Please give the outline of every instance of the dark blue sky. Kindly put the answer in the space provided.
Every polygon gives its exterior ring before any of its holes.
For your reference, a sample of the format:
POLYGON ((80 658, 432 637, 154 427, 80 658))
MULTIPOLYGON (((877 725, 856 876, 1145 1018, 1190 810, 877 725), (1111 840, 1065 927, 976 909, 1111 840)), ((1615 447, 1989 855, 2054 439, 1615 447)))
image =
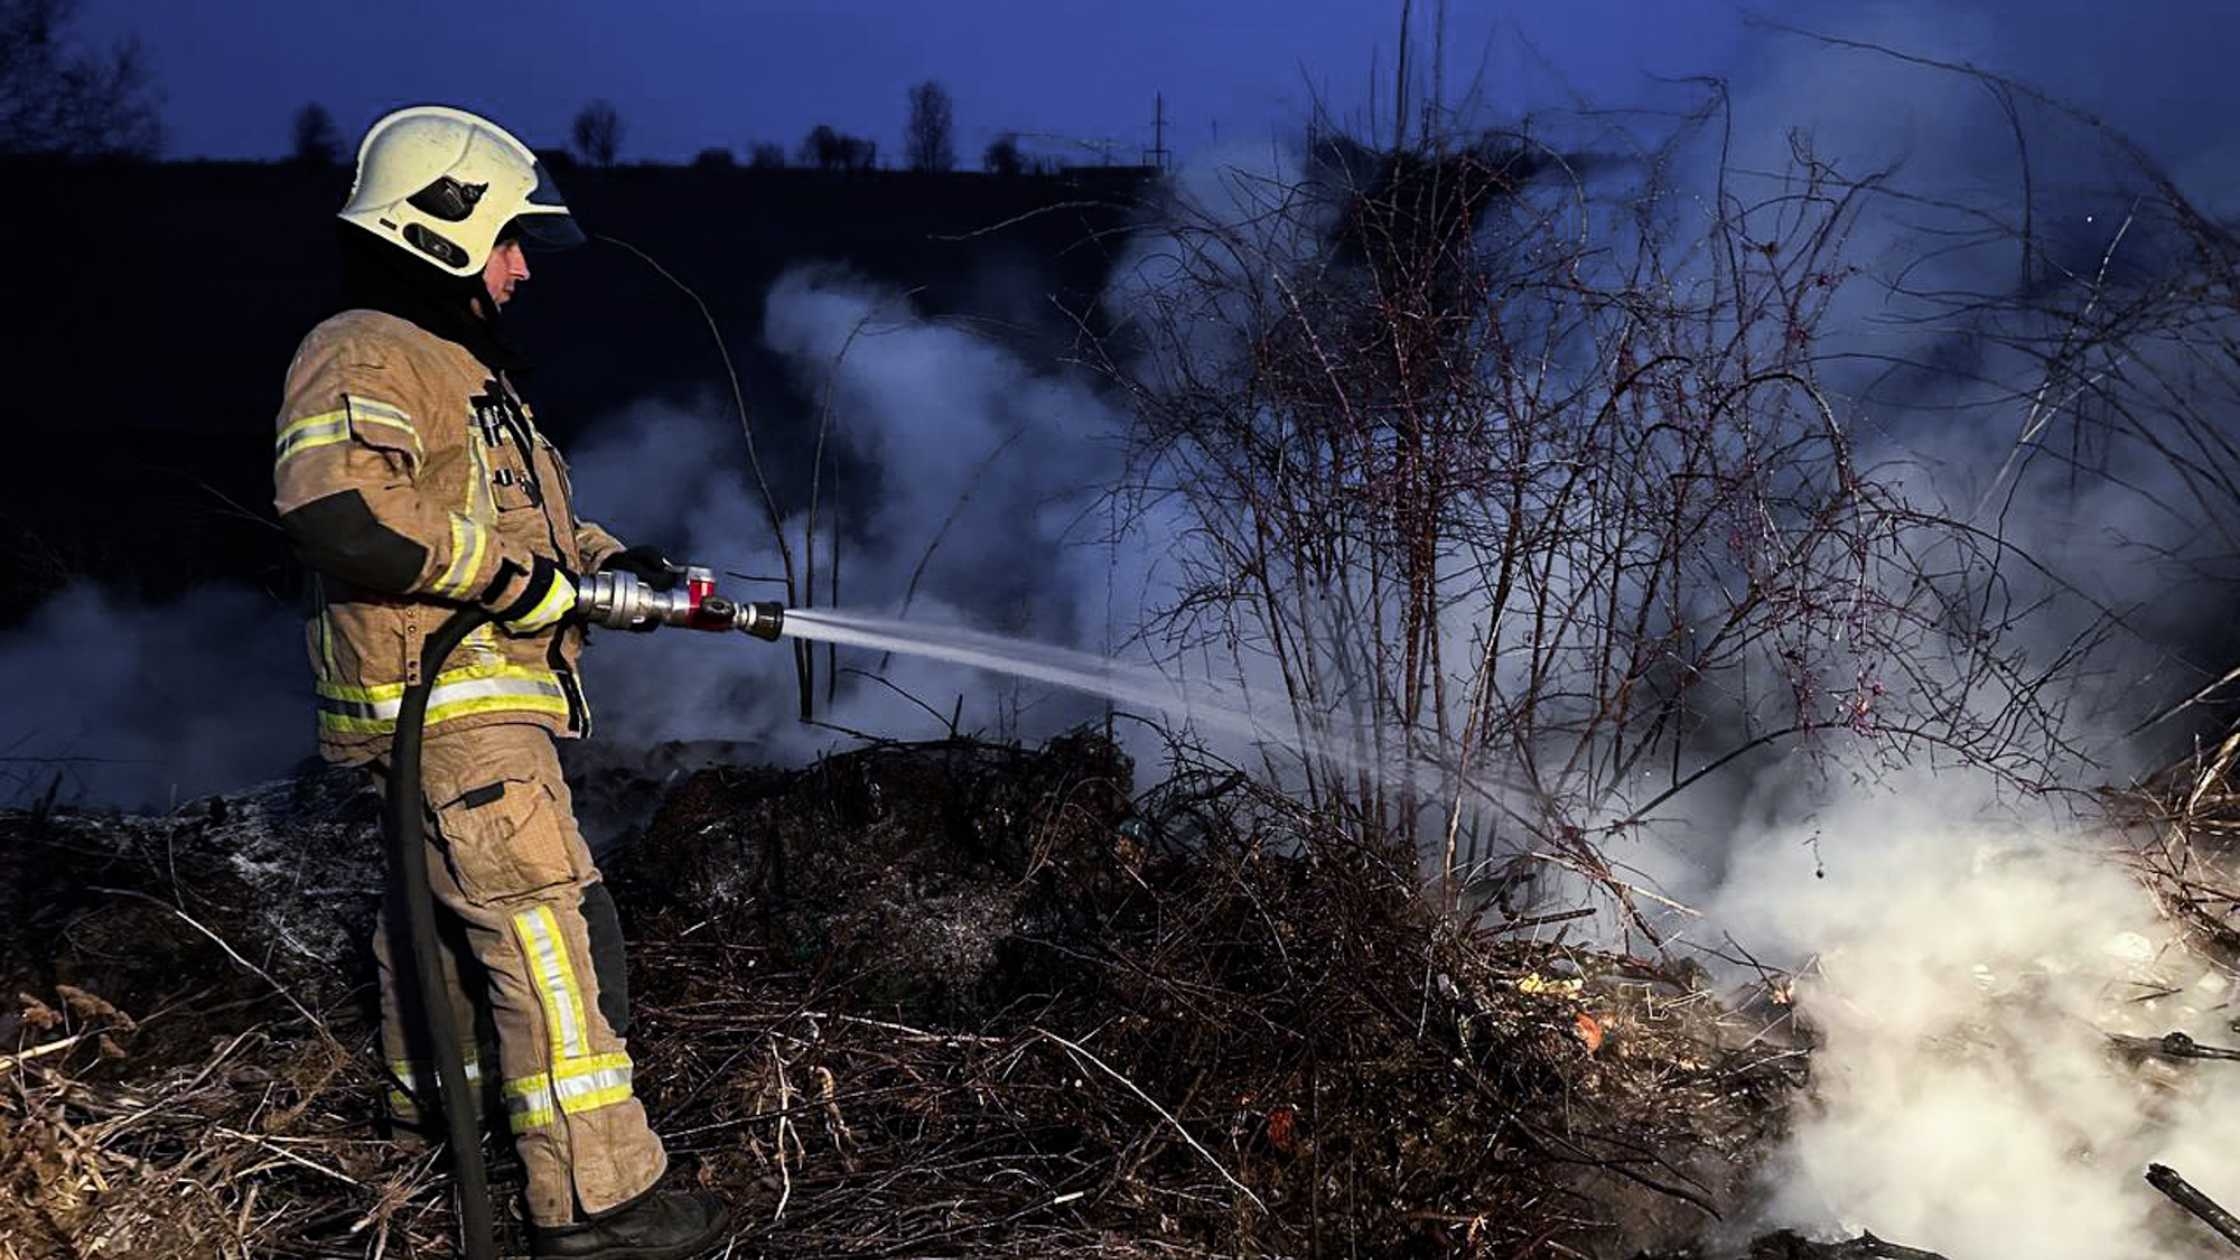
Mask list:
MULTIPOLYGON (((615 101, 625 122, 625 157, 681 159, 710 144, 744 150, 758 138, 794 143, 820 120, 897 147, 907 85, 931 76, 954 95, 960 150, 969 158, 1004 129, 1115 143, 1116 155, 1131 159, 1150 139, 1154 92, 1165 92, 1179 148, 1255 134, 1303 116, 1312 84, 1346 112, 1362 105, 1373 47, 1389 92, 1400 5, 1392 0, 1141 0, 1115 4, 1074 0, 796 0, 719 0, 498 2, 229 0, 198 4, 84 0, 86 34, 103 39, 135 31, 145 43, 168 95, 172 153, 181 156, 267 156, 284 150, 289 114, 308 99, 325 102, 352 139, 387 105, 436 99, 487 110, 540 146, 558 142, 584 99, 602 95, 615 101)), ((1572 0, 1532 5, 1451 0, 1448 25, 1449 94, 1457 96, 1482 64, 1494 105, 1561 90, 1548 66, 1589 94, 1632 93, 1644 73, 1683 74, 1726 68, 1742 28, 1732 0, 1572 0)), ((1428 46, 1436 0, 1416 0, 1418 37, 1428 46)))
MULTIPOLYGON (((1006 129, 1049 136, 1030 147, 1092 161, 1102 140, 1116 159, 1133 161, 1150 140, 1153 93, 1166 93, 1173 147, 1186 156, 1212 140, 1258 139, 1298 125, 1317 92, 1346 120, 1360 122, 1374 48, 1388 112, 1399 0, 794 0, 543 0, 388 0, 380 5, 329 0, 82 0, 85 36, 103 42, 132 33, 142 39, 165 92, 173 156, 265 157, 284 151, 290 115, 307 100, 327 104, 350 143, 386 107, 432 99, 487 111, 540 146, 562 143, 574 112, 590 97, 612 98, 624 118, 624 159, 684 160, 705 146, 797 141, 818 121, 871 137, 896 156, 907 85, 932 76, 951 88, 963 160, 1006 129)), ((1747 7, 1826 32, 1863 35, 1916 52, 1975 61, 2040 83, 2129 129, 2181 170, 2220 182, 2240 161, 2229 120, 2240 115, 2240 1, 2210 0, 1757 0, 1747 7)), ((1951 118, 1906 116, 1907 96, 1858 90, 1863 63, 1746 27, 1738 0, 1449 0, 1447 82, 1451 99, 1479 80, 1485 116, 1507 119, 1521 107, 1640 102, 1656 93, 1651 75, 1726 74, 1743 100, 1759 91, 1764 126, 1833 118, 1845 130, 1910 128, 1931 136, 1951 118)), ((1417 38, 1427 49, 1437 0, 1415 0, 1417 38)))

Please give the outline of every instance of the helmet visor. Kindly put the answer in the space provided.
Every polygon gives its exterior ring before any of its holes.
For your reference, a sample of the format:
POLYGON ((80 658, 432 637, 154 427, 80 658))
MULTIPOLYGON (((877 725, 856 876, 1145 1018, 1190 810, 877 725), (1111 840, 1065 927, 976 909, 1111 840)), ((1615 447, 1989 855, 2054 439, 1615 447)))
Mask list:
POLYGON ((586 237, 565 203, 547 166, 540 160, 533 165, 536 182, 515 217, 506 226, 501 235, 520 238, 526 247, 549 251, 569 249, 584 243, 586 237))

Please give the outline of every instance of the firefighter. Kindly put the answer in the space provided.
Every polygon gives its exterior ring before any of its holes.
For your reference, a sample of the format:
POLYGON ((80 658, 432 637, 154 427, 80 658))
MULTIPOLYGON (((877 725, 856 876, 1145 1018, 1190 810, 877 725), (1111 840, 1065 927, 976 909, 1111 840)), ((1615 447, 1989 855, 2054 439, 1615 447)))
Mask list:
MULTIPOLYGON (((668 1158, 634 1094, 618 920, 573 814, 554 741, 586 736, 591 723, 576 669, 584 632, 571 620, 578 574, 622 568, 659 587, 681 572, 652 549, 627 547, 574 512, 566 463, 540 432, 513 379, 521 361, 504 336, 499 312, 531 274, 525 249, 578 245, 584 237, 532 150, 493 122, 456 109, 423 105, 386 115, 359 147, 355 183, 339 217, 347 309, 311 329, 289 365, 275 445, 276 506, 291 541, 316 576, 307 634, 322 756, 384 777, 401 693, 419 679, 422 641, 461 604, 478 604, 492 614, 432 680, 422 764, 431 881, 453 942, 444 961, 459 1029, 494 1028, 495 1054, 468 1033, 468 1074, 501 1103, 524 1169, 533 1255, 560 1257, 688 1257, 725 1234, 728 1210, 706 1191, 658 1191, 668 1158)), ((375 940, 392 1117, 409 1126, 436 1085, 424 1024, 405 1004, 414 975, 393 896, 375 940)))

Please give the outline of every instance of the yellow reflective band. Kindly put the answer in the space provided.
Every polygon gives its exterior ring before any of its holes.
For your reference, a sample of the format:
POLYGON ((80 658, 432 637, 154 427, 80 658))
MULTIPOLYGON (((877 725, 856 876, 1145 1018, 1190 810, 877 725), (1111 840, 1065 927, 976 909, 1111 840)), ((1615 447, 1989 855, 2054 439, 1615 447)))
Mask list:
POLYGON ((550 1125, 557 1119, 548 1094, 535 1099, 509 1098, 507 1104, 509 1127, 513 1133, 518 1134, 550 1125))
MULTIPOLYGON (((405 1060, 391 1060, 388 1064, 389 1072, 396 1083, 407 1090, 418 1091, 421 1087, 417 1063, 405 1060)), ((464 1058, 465 1074, 469 1082, 479 1082, 482 1077, 478 1055, 469 1052, 464 1058)), ((436 1074, 431 1070, 428 1075, 431 1081, 436 1074)))
MULTIPOLYGON (((496 696, 465 700, 439 707, 431 707, 425 720, 425 725, 434 726, 463 718, 495 713, 514 714, 538 714, 566 720, 570 715, 566 700, 532 695, 496 696)), ((394 717, 370 717, 337 712, 322 708, 318 716, 319 729, 336 734, 377 735, 393 733, 397 722, 394 717)))
POLYGON ((618 1074, 621 1081, 627 1082, 633 1069, 633 1062, 625 1052, 613 1052, 567 1060, 557 1065, 554 1075, 564 1082, 577 1079, 599 1077, 613 1078, 618 1074))
POLYGON ((454 513, 449 516, 451 540, 451 558, 448 567, 432 587, 434 593, 449 598, 465 598, 478 571, 485 551, 486 535, 480 524, 464 516, 454 513))
POLYGON ((556 1101, 558 1112, 576 1116, 633 1099, 632 1083, 633 1065, 627 1054, 613 1053, 560 1061, 553 1072, 506 1081, 504 1092, 510 1125, 517 1133, 554 1122, 556 1101))
POLYGON ((359 395, 345 394, 345 401, 354 416, 363 416, 369 419, 377 419, 407 429, 412 429, 410 415, 402 409, 378 399, 359 395))
POLYGON ((522 692, 468 698, 438 706, 431 706, 426 721, 430 726, 459 718, 497 712, 525 712, 567 717, 569 710, 565 697, 535 693, 522 692))
POLYGON ((557 622, 574 607, 576 594, 566 582, 555 579, 539 603, 527 613, 509 623, 512 629, 525 633, 540 630, 557 622))
MULTIPOLYGON (((398 700, 405 689, 403 684, 383 684, 370 687, 359 687, 335 682, 321 683, 317 688, 318 694, 323 698, 366 704, 398 700)), ((439 682, 450 674, 439 676, 439 682)))
POLYGON ((392 405, 376 399, 346 394, 345 401, 350 423, 361 428, 368 426, 386 428, 401 432, 411 440, 415 458, 425 459, 424 447, 408 413, 392 405))
MULTIPOLYGON (((549 670, 501 661, 483 661, 440 674, 432 690, 426 722, 432 725, 448 720, 489 712, 523 712, 568 717, 567 697, 556 675, 549 670)), ((325 681, 315 682, 320 727, 326 731, 349 734, 380 734, 393 732, 405 688, 402 683, 360 687, 325 681)))
POLYGON ((631 1100, 634 1094, 628 1078, 629 1070, 625 1069, 610 1078, 597 1082, 582 1080, 560 1082, 558 1090, 560 1107, 568 1115, 580 1115, 631 1100))
POLYGON ((349 414, 346 410, 336 410, 298 419, 283 427, 275 438, 274 459, 276 467, 306 450, 347 441, 350 437, 349 414))
POLYGON ((466 498, 464 506, 467 515, 478 520, 491 521, 496 514, 489 483, 490 473, 480 429, 471 425, 468 446, 473 468, 467 480, 466 498))
POLYGON ((322 679, 331 678, 336 671, 333 649, 333 628, 329 611, 323 605, 318 614, 318 624, 323 668, 322 679))
POLYGON ((539 998, 544 1010, 555 1067, 561 1060, 582 1058, 587 1050, 585 1011, 569 960, 565 939, 549 906, 536 906, 513 915, 512 922, 536 981, 539 998))

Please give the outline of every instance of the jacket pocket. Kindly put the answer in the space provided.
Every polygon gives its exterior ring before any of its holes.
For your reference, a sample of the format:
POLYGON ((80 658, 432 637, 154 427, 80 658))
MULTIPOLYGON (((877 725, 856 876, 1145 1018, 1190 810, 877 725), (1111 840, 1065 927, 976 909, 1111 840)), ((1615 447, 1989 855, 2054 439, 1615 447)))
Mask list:
POLYGON ((503 778, 472 788, 436 808, 438 828, 453 876, 469 902, 480 907, 521 898, 553 887, 580 882, 587 872, 578 870, 576 849, 551 791, 538 781, 520 778, 503 778))
POLYGON ((494 453, 489 474, 489 492, 495 508, 501 515, 541 506, 537 488, 524 463, 494 453))

